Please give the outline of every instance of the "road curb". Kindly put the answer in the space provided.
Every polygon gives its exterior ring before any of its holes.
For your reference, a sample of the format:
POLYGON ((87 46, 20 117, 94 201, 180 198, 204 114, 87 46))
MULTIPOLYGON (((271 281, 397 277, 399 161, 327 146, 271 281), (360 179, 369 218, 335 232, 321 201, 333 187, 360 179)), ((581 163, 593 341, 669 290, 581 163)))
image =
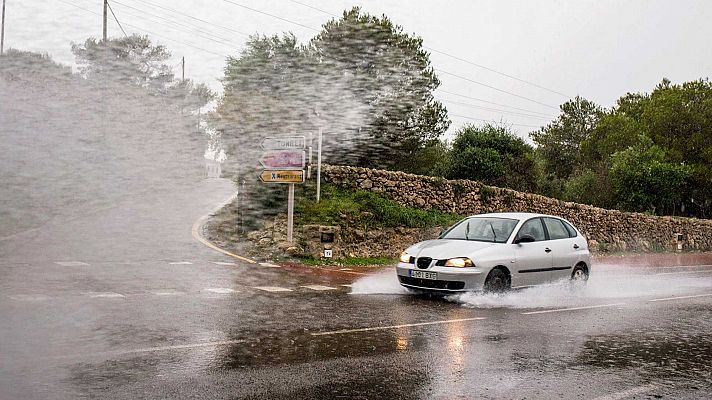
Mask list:
POLYGON ((230 203, 237 197, 238 193, 236 192, 225 200, 220 203, 212 210, 195 221, 191 228, 191 232, 194 239, 206 246, 225 255, 232 257, 241 261, 256 265, 258 262, 249 258, 238 255, 221 248, 207 240, 203 235, 203 228, 209 219, 213 215, 226 205, 230 203))
MULTIPOLYGON (((228 256, 250 264, 260 264, 259 262, 250 258, 239 255, 221 248, 207 239, 203 234, 203 228, 210 218, 223 207, 236 199, 237 192, 221 202, 209 212, 196 220, 192 226, 191 232, 194 239, 207 247, 228 256)), ((351 271, 344 271, 321 268, 313 268, 302 264, 289 262, 291 263, 282 263, 279 267, 296 270, 307 271, 311 273, 323 274, 356 275, 366 275, 366 273, 351 271)))

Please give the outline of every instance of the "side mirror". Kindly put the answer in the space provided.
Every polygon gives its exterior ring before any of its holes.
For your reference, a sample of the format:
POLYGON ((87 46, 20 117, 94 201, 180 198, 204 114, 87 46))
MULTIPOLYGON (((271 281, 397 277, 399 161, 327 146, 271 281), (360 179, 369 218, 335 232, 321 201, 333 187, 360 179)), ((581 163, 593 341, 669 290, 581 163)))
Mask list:
POLYGON ((516 244, 527 243, 534 242, 536 241, 534 237, 530 235, 526 234, 524 234, 517 238, 513 243, 516 244))

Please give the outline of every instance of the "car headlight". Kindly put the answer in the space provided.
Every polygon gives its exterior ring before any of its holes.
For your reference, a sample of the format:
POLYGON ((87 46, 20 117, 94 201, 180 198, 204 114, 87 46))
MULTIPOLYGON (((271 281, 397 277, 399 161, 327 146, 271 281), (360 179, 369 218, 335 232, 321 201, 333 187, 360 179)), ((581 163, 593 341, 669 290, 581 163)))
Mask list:
POLYGON ((468 258, 462 257, 460 258, 456 258, 448 259, 445 264, 445 266, 450 267, 464 268, 465 267, 473 267, 474 265, 473 261, 468 258))
POLYGON ((400 256, 400 262, 408 264, 414 264, 414 257, 405 252, 402 252, 400 256))

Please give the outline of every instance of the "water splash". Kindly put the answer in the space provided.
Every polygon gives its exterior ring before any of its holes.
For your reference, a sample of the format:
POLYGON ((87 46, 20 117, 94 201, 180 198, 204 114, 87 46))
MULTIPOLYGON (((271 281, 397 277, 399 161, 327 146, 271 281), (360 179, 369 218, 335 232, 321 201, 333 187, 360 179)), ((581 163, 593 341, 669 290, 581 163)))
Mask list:
POLYGON ((399 284, 395 270, 388 270, 367 276, 359 279, 352 284, 352 288, 350 294, 366 295, 381 294, 392 294, 396 295, 401 294, 406 294, 409 292, 399 284))
MULTIPOLYGON (((448 300, 470 308, 539 308, 584 306, 597 302, 635 298, 669 297, 689 294, 692 292, 712 288, 712 276, 708 275, 691 276, 652 272, 648 270, 620 267, 602 271, 596 271, 584 287, 573 287, 569 281, 561 281, 519 290, 515 290, 502 294, 470 292, 448 296, 448 300)), ((402 295, 410 293, 400 285, 394 270, 388 270, 364 277, 354 282, 350 294, 367 295, 381 294, 402 295)))
POLYGON ((712 288, 712 279, 708 276, 700 277, 652 274, 622 268, 617 270, 603 271, 594 274, 584 287, 573 287, 569 281, 561 281, 539 286, 513 291, 503 294, 497 294, 473 292, 451 296, 447 299, 471 308, 533 308, 570 307, 590 305, 594 302, 632 298, 645 298, 675 296, 689 294, 691 290, 708 289, 712 288))

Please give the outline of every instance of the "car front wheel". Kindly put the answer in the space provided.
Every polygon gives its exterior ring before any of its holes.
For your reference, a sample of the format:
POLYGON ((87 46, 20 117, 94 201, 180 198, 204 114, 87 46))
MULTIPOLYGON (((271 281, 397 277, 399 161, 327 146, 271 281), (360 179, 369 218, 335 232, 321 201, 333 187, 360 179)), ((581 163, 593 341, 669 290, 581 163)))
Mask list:
POLYGON ((484 291, 487 292, 501 293, 506 291, 510 289, 511 285, 511 280, 508 274, 503 270, 499 268, 494 268, 496 269, 491 270, 486 279, 484 285, 484 291))

